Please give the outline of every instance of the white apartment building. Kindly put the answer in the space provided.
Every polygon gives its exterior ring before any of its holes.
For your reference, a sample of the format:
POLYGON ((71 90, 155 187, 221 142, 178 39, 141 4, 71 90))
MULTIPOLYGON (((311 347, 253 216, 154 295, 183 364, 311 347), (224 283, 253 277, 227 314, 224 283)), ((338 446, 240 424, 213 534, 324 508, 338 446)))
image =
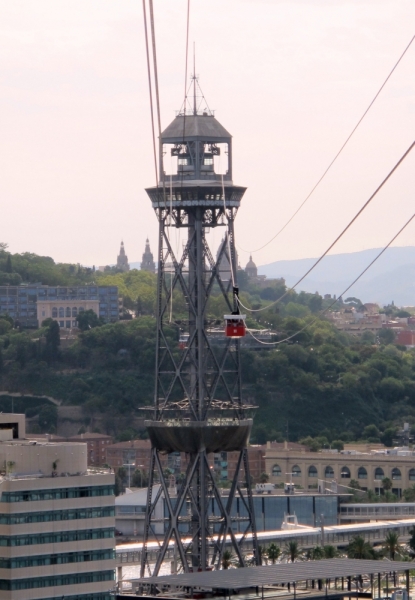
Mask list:
POLYGON ((24 415, 0 414, 0 600, 111 600, 110 591, 115 587, 115 557, 114 476, 103 469, 87 470, 87 444, 70 442, 58 443, 33 441, 24 438, 24 415))

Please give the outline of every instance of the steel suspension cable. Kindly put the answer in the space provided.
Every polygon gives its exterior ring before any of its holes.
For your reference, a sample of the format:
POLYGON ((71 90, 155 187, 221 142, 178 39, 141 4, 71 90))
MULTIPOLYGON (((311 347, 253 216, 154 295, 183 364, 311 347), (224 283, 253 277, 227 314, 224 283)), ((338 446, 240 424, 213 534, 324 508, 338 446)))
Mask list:
POLYGON ((375 191, 360 209, 348 224, 324 252, 307 271, 300 279, 279 298, 270 304, 259 309, 250 309, 243 305, 241 301, 238 299, 239 304, 246 310, 252 313, 257 312, 261 312, 277 304, 299 285, 322 260, 343 236, 363 212, 375 197, 389 179, 409 154, 415 145, 415 141, 414 141, 377 188, 375 191))
MULTIPOLYGON (((415 217, 415 212, 388 243, 369 264, 354 280, 338 297, 344 296, 350 289, 371 267, 390 246, 399 236, 415 217)), ((274 342, 264 342, 255 337, 249 329, 248 333, 258 342, 265 345, 278 345, 290 340, 301 333, 306 329, 311 326, 333 306, 339 301, 336 299, 327 307, 323 310, 319 312, 317 316, 312 321, 308 323, 302 328, 295 333, 285 338, 285 339, 274 342)))
POLYGON ((306 197, 289 219, 275 235, 266 243, 260 247, 253 250, 246 250, 238 245, 241 250, 248 253, 258 252, 267 246, 280 235, 300 211, 321 183, 344 149, 375 102, 390 78, 397 67, 413 42, 415 38, 415 36, 413 36, 409 43, 391 70, 379 89, 367 108, 335 156, 314 186, 306 197))
POLYGON ((148 82, 150 102, 151 121, 152 133, 153 146, 154 162, 156 181, 156 186, 158 186, 158 178, 157 155, 156 143, 154 121, 153 98, 152 91, 151 70, 150 65, 149 46, 148 39, 147 22, 146 5, 146 0, 142 0, 143 11, 144 25, 145 36, 146 56, 147 62, 148 82))

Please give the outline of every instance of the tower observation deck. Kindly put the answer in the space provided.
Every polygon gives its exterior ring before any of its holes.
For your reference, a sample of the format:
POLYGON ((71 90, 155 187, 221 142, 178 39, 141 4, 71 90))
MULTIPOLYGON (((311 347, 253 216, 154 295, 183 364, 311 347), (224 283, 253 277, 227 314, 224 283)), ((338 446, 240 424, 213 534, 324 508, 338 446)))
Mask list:
POLYGON ((230 540, 235 558, 242 567, 246 565, 246 538, 252 539, 252 550, 248 557, 256 562, 258 555, 250 475, 246 450, 252 425, 251 408, 242 401, 239 339, 227 338, 225 345, 211 345, 207 331, 219 322, 218 305, 223 313, 238 314, 234 221, 246 188, 234 185, 232 178, 232 137, 209 110, 197 111, 195 102, 191 115, 182 110, 160 136, 160 180, 157 186, 146 189, 158 220, 157 342, 154 404, 146 424, 152 445, 150 475, 141 569, 142 578, 150 569, 157 576, 170 543, 174 543, 183 572, 220 568, 225 546, 230 540), (220 490, 220 473, 214 467, 213 454, 228 451, 239 451, 237 467, 228 495, 222 496, 220 490), (181 475, 162 471, 160 453, 185 453, 187 463, 181 475), (160 548, 156 565, 149 565, 145 548, 149 539, 159 539, 160 548), (209 245, 212 229, 222 227, 219 238, 226 237, 215 259, 209 245), (232 265, 233 280, 222 280, 218 268, 223 257, 232 265), (154 513, 159 497, 164 497, 165 511, 161 526, 154 513), (180 248, 174 243, 178 228, 185 240, 180 248), (180 334, 184 335, 185 343, 179 343, 180 334))

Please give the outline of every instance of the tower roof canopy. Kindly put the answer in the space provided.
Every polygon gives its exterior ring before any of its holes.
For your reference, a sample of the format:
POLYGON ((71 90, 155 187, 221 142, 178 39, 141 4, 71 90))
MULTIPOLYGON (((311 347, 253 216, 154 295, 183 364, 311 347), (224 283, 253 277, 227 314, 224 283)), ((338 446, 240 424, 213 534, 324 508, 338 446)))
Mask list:
POLYGON ((178 115, 167 128, 163 131, 161 135, 163 142, 168 143, 177 142, 184 139, 195 138, 201 138, 205 141, 219 142, 221 139, 228 140, 233 136, 217 121, 215 117, 208 114, 202 115, 197 115, 178 115))

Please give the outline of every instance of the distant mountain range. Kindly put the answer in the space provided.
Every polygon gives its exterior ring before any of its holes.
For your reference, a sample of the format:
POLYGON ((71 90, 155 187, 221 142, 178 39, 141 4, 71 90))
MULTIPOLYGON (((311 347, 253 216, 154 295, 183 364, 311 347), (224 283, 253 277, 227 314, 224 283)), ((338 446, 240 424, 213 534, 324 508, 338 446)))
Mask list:
MULTIPOLYGON (((360 298, 364 302, 376 302, 383 305, 393 302, 399 306, 415 306, 415 246, 389 248, 347 293, 345 297, 352 296, 360 298)), ((364 251, 346 254, 328 255, 296 289, 313 293, 317 291, 322 295, 329 294, 339 296, 343 291, 378 254, 381 249, 372 249, 364 251)), ((288 286, 292 286, 315 262, 315 258, 278 261, 258 267, 258 273, 265 275, 269 278, 284 277, 288 286)))

